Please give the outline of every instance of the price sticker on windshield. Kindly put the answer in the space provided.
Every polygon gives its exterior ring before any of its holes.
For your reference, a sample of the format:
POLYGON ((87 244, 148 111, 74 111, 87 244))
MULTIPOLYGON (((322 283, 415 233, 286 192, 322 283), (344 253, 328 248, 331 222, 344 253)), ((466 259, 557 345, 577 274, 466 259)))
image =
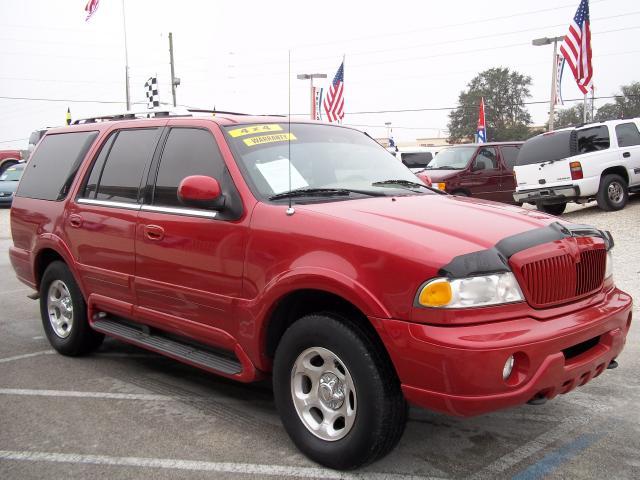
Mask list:
POLYGON ((283 130, 281 125, 276 124, 263 124, 259 125, 251 125, 240 128, 233 129, 228 132, 231 137, 235 138, 253 134, 275 132, 283 130))
POLYGON ((248 138, 243 140, 246 145, 250 147, 267 143, 282 142, 297 140, 294 134, 290 133, 284 133, 280 134, 262 135, 254 137, 248 138))

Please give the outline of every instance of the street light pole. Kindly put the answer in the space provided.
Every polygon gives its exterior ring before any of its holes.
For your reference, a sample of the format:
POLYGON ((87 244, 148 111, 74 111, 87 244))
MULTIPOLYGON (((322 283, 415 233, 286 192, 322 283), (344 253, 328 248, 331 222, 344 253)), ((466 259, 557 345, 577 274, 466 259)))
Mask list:
POLYGON ((315 106, 315 100, 313 80, 315 78, 327 78, 327 74, 313 73, 311 74, 298 74, 296 79, 303 80, 310 80, 310 113, 311 119, 315 120, 314 110, 315 106))
POLYGON ((557 68, 557 42, 564 40, 564 37, 554 37, 552 38, 544 37, 542 38, 534 39, 531 45, 538 46, 547 45, 553 43, 554 47, 553 49, 552 70, 552 77, 550 101, 549 114, 549 131, 553 131, 554 127, 554 115, 556 99, 557 68))

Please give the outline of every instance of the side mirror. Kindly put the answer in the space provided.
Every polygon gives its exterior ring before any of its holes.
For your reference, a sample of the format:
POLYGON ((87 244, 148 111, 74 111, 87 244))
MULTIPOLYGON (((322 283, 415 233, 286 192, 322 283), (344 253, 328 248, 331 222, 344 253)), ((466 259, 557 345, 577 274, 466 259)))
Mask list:
POLYGON ((179 184, 177 192, 178 199, 185 205, 200 208, 218 210, 223 208, 225 203, 225 198, 222 194, 219 182, 214 178, 208 176, 198 175, 192 175, 184 178, 179 184))

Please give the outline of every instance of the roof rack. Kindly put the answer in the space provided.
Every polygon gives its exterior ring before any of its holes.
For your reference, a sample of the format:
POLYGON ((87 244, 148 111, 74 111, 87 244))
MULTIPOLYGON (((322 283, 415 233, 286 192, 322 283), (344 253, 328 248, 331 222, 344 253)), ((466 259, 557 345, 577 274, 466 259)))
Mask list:
POLYGON ((134 111, 128 111, 121 113, 109 115, 105 115, 78 119, 72 122, 73 125, 111 121, 141 119, 186 116, 192 116, 187 109, 149 109, 148 110, 134 111))
POLYGON ((253 114, 218 110, 187 108, 174 108, 170 109, 151 109, 136 111, 128 111, 121 113, 91 117, 74 120, 71 124, 77 125, 110 121, 115 121, 141 119, 177 117, 185 117, 203 113, 217 115, 215 114, 246 116, 253 116, 253 114))

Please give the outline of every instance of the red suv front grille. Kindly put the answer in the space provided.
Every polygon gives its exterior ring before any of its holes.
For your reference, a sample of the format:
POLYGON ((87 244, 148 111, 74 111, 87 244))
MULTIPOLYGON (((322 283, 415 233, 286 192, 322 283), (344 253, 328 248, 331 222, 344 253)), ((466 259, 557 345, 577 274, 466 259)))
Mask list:
POLYGON ((580 253, 580 261, 576 263, 570 253, 525 264, 521 268, 522 278, 524 279, 529 301, 533 306, 540 307, 549 306, 569 301, 586 295, 599 289, 603 282, 606 263, 606 252, 603 248, 596 250, 585 250, 580 253))

